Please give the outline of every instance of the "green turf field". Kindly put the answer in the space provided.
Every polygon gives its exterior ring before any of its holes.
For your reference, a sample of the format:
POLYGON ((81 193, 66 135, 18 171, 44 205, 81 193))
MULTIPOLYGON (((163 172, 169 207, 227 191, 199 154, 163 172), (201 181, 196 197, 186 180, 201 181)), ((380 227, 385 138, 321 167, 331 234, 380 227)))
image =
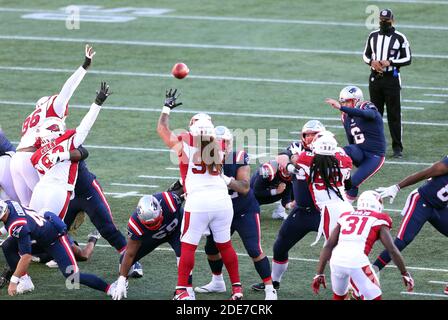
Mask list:
MULTIPOLYGON (((368 100, 368 66, 363 63, 361 55, 369 30, 364 26, 367 5, 388 6, 394 11, 399 30, 407 35, 414 56, 412 65, 402 69, 403 92, 404 158, 397 161, 389 159, 379 173, 362 186, 362 190, 389 185, 441 158, 447 153, 445 136, 448 128, 448 44, 448 1, 412 1, 342 1, 256 0, 126 1, 127 11, 103 10, 124 7, 115 1, 91 3, 105 8, 81 12, 81 16, 96 20, 102 18, 109 22, 81 21, 79 29, 67 30, 62 6, 71 5, 71 1, 37 0, 32 2, 0 0, 0 125, 10 140, 18 142, 22 121, 33 109, 39 97, 57 93, 66 79, 82 63, 85 43, 92 44, 97 52, 92 66, 70 102, 71 108, 67 123, 70 128, 77 125, 93 101, 100 81, 107 79, 114 93, 107 101, 85 144, 90 153, 88 164, 103 186, 120 229, 125 232, 128 217, 137 203, 139 195, 165 190, 178 174, 168 152, 157 135, 156 127, 166 88, 174 87, 180 89, 183 105, 170 115, 172 128, 186 128, 190 117, 199 110, 212 114, 214 125, 225 125, 233 129, 278 129, 279 146, 287 146, 308 119, 316 116, 337 135, 341 144, 345 144, 345 135, 340 125, 338 112, 322 102, 327 97, 337 97, 344 84, 359 84, 368 100), (177 80, 170 76, 171 66, 178 61, 186 62, 191 72, 185 80, 177 80), (147 7, 172 10, 159 15, 143 15, 141 9, 147 7), (111 22, 112 18, 128 22, 111 22), (151 189, 140 185, 157 185, 151 189)), ((443 299, 444 282, 448 281, 447 240, 427 224, 417 238, 403 253, 416 282, 415 292, 425 295, 404 296, 401 277, 395 268, 387 268, 381 274, 383 297, 387 299, 443 299)), ((145 274, 142 279, 130 280, 128 299, 171 299, 177 276, 175 255, 166 246, 142 259, 145 274)), ((310 234, 291 250, 289 269, 282 281, 278 299, 331 299, 331 289, 315 297, 310 288, 321 244, 310 248, 316 234, 310 234)), ((32 294, 13 299, 107 299, 104 295, 89 289, 67 290, 60 272, 34 263, 29 270, 36 288, 32 294)), ((82 270, 98 274, 110 282, 117 280, 118 256, 102 238, 91 261, 78 264, 82 270)), ((234 244, 239 254, 241 276, 247 299, 264 299, 264 294, 248 290, 251 284, 260 280, 239 239, 235 235, 234 244)), ((262 207, 262 246, 269 257, 281 222, 271 219, 272 205, 262 207)), ((194 286, 209 282, 210 275, 203 250, 196 255, 194 286)), ((395 235, 401 220, 399 213, 411 188, 402 191, 393 204, 385 206, 393 218, 395 235)), ((86 221, 75 239, 84 243, 92 225, 86 221)), ((198 295, 196 299, 226 299, 228 294, 198 295)), ((3 288, 0 298, 10 299, 3 288)), ((377 244, 371 261, 381 248, 377 244)), ((252 169, 256 169, 258 159, 254 159, 252 169)), ((6 263, 2 254, 0 264, 6 263)))

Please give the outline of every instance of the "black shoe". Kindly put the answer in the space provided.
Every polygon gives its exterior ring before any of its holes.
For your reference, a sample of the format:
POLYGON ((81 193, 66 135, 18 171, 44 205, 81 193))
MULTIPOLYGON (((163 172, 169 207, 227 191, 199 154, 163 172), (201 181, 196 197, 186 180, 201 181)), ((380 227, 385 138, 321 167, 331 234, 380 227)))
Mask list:
POLYGON ((13 274, 13 273, 9 267, 10 266, 5 266, 3 271, 0 276, 0 289, 4 287, 9 284, 11 277, 13 274))
MULTIPOLYGON (((252 290, 257 291, 264 291, 265 289, 265 285, 262 281, 261 283, 254 284, 251 286, 252 290)), ((278 290, 280 286, 280 283, 277 281, 273 281, 273 286, 275 290, 278 290)))
POLYGON ((394 151, 393 156, 393 158, 401 159, 403 156, 401 151, 394 151))

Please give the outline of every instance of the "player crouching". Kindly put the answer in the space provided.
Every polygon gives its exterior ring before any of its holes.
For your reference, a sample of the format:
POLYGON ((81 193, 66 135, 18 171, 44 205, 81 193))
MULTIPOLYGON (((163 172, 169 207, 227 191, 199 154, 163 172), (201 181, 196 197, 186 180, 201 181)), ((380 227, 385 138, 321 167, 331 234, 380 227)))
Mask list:
POLYGON ((328 260, 330 260, 332 289, 333 289, 333 300, 344 300, 348 292, 349 282, 359 294, 362 300, 381 300, 381 291, 378 279, 371 266, 368 256, 375 242, 379 239, 390 253, 395 264, 401 273, 405 285, 408 291, 413 291, 414 281, 411 275, 407 272, 403 258, 398 249, 394 244, 389 231, 392 225, 392 220, 386 213, 382 213, 383 207, 380 195, 374 191, 364 191, 359 198, 357 210, 353 212, 348 212, 341 215, 336 226, 321 253, 317 269, 317 273, 312 282, 312 289, 317 295, 321 284, 326 288, 324 270, 328 260))

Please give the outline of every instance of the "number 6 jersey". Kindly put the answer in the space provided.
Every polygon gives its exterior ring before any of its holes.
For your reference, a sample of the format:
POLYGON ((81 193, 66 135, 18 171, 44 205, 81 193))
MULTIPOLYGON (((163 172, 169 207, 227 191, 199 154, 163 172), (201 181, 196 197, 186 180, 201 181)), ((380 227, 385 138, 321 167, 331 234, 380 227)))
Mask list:
POLYGON ((342 267, 353 268, 363 267, 370 264, 368 256, 374 244, 379 238, 379 231, 383 225, 390 229, 392 226, 392 221, 388 214, 376 212, 368 210, 356 210, 358 211, 343 213, 338 220, 338 225, 340 225, 340 230, 338 243, 332 252, 331 263, 342 267))

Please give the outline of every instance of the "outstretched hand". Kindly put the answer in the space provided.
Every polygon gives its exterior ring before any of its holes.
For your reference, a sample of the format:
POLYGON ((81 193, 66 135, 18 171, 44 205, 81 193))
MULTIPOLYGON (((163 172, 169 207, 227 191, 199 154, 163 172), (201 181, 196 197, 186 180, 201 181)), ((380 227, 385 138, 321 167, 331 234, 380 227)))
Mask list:
POLYGON ((90 45, 86 44, 85 49, 85 60, 83 64, 83 68, 86 70, 90 67, 93 57, 96 53, 90 45))
POLYGON ((171 110, 179 106, 183 104, 181 102, 177 103, 176 102, 180 95, 180 92, 176 97, 177 89, 171 89, 169 90, 170 91, 166 90, 166 96, 165 100, 164 105, 165 106, 171 109, 171 110))
POLYGON ((334 108, 338 110, 340 110, 341 106, 339 102, 337 100, 329 98, 325 99, 325 102, 334 108))
POLYGON ((112 94, 110 91, 109 84, 108 86, 106 82, 101 82, 101 87, 99 91, 96 91, 97 95, 95 100, 95 104, 101 106, 110 94, 112 94))

